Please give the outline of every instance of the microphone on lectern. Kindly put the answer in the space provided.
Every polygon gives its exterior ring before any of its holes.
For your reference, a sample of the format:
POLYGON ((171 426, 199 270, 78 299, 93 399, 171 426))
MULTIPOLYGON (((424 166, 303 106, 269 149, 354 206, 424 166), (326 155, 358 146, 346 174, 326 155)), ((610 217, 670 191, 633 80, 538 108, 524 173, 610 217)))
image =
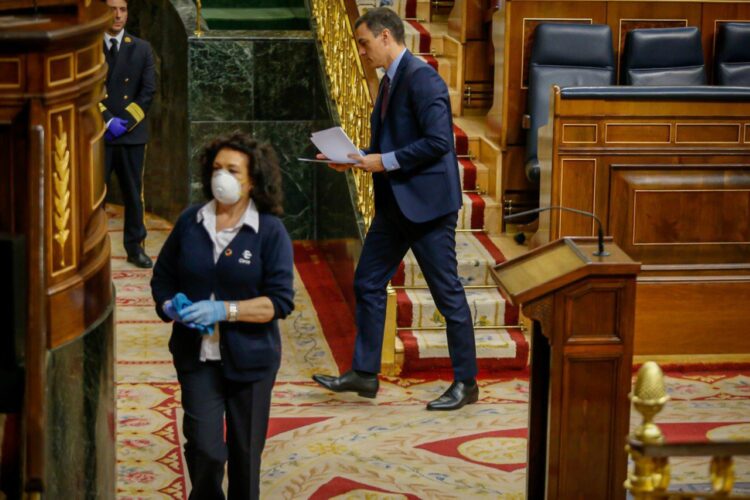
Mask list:
POLYGON ((504 216, 504 220, 509 220, 550 210, 561 210, 591 217, 598 223, 598 250, 592 255, 602 257, 611 255, 604 248, 604 240, 603 227, 600 219, 593 213, 577 209, 561 206, 547 206, 525 211, 510 215, 504 216))

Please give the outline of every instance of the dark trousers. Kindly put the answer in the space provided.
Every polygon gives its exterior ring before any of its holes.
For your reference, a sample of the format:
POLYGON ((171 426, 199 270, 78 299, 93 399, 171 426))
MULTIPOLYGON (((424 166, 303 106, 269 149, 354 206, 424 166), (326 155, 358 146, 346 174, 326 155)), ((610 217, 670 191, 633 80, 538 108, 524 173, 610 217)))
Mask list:
POLYGON ((408 220, 401 212, 388 186, 382 190, 376 213, 365 240, 354 278, 357 332, 353 365, 354 369, 377 374, 380 370, 387 293, 386 287, 409 248, 413 251, 439 311, 446 318, 449 351, 456 380, 467 380, 476 376, 477 370, 475 339, 471 315, 463 287, 458 278, 455 245, 455 233, 458 213, 452 213, 425 223, 415 223, 408 220))
POLYGON ((177 373, 182 391, 182 403, 184 411, 183 430, 186 439, 185 456, 192 487, 189 498, 193 500, 225 499, 222 489, 225 465, 228 459, 228 498, 232 500, 259 499, 259 492, 261 457, 266 438, 275 374, 255 382, 237 382, 224 378, 220 362, 205 362, 195 371, 177 373), (226 418, 226 442, 224 436, 225 414, 226 418))
POLYGON ((129 256, 138 252, 139 247, 143 244, 147 234, 144 222, 143 191, 143 165, 145 153, 145 145, 106 145, 105 150, 106 182, 109 187, 112 172, 116 173, 121 189, 125 212, 124 217, 124 231, 123 238, 124 246, 129 256))

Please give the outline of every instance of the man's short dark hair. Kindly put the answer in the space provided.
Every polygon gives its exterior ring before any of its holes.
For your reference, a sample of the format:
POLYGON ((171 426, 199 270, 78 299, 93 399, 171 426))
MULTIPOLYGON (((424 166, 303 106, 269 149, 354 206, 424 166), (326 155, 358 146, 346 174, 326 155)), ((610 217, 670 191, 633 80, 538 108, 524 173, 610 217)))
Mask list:
POLYGON ((369 10, 357 19, 353 28, 357 29, 363 22, 376 37, 380 35, 384 29, 388 29, 391 34, 397 43, 403 45, 405 37, 403 22, 396 12, 386 7, 380 7, 369 10))
POLYGON ((213 174, 213 163, 219 151, 223 149, 229 149, 245 154, 248 159, 248 173, 253 185, 250 196, 254 201, 259 212, 267 212, 278 216, 283 215, 283 196, 281 174, 277 156, 272 146, 266 143, 260 143, 249 135, 239 131, 235 131, 227 135, 218 137, 204 146, 199 157, 203 194, 209 200, 213 199, 211 187, 211 181, 213 174))

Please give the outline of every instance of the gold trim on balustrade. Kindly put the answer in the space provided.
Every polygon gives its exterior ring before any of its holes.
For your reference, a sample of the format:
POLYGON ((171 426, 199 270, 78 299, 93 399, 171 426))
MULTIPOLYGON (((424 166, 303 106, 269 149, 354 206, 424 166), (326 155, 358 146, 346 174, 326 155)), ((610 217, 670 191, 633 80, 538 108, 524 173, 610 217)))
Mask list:
MULTIPOLYGON (((323 50, 325 71, 330 81, 330 93, 335 103, 340 119, 340 125, 353 142, 360 147, 367 147, 370 139, 370 124, 369 120, 373 105, 363 66, 360 59, 344 0, 312 0, 311 7, 313 16, 317 24, 316 34, 323 50)), ((365 229, 369 228, 374 212, 373 184, 371 174, 357 170, 353 172, 357 195, 357 208, 364 220, 365 229)))
POLYGON ((54 251, 50 251, 51 276, 54 277, 76 266, 75 243, 75 234, 73 216, 73 169, 71 165, 75 158, 74 141, 75 136, 74 123, 74 105, 68 105, 50 111, 48 118, 48 129, 53 133, 54 139, 50 153, 52 160, 51 191, 50 195, 51 199, 52 240, 59 247, 59 260, 55 258, 54 251), (70 130, 66 130, 66 126, 63 119, 63 114, 67 114, 70 130), (71 256, 68 260, 66 255, 68 248, 71 256))

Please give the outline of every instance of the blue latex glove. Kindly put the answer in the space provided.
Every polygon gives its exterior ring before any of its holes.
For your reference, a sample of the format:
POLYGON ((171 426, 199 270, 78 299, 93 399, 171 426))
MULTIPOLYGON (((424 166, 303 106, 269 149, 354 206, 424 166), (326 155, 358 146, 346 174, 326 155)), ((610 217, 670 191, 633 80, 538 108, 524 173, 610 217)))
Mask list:
POLYGON ((204 300, 195 303, 187 307, 180 312, 180 316, 185 323, 194 323, 205 326, 212 326, 217 322, 226 320, 226 308, 223 301, 208 300, 204 300))
POLYGON ((127 121, 118 117, 113 117, 110 121, 107 127, 107 130, 105 134, 105 140, 111 141, 118 138, 127 132, 127 121))
POLYGON ((174 305, 172 300, 168 300, 163 304, 162 309, 165 314, 173 321, 180 321, 180 317, 174 305))
MULTIPOLYGON (((191 322, 183 321, 180 315, 184 309, 194 304, 181 292, 175 295, 169 302, 176 313, 177 317, 171 319, 181 322, 191 328, 199 330, 203 334, 213 335, 213 324, 206 326, 191 322)), ((166 311, 166 302, 165 304, 165 312, 171 317, 170 313, 166 311)))

